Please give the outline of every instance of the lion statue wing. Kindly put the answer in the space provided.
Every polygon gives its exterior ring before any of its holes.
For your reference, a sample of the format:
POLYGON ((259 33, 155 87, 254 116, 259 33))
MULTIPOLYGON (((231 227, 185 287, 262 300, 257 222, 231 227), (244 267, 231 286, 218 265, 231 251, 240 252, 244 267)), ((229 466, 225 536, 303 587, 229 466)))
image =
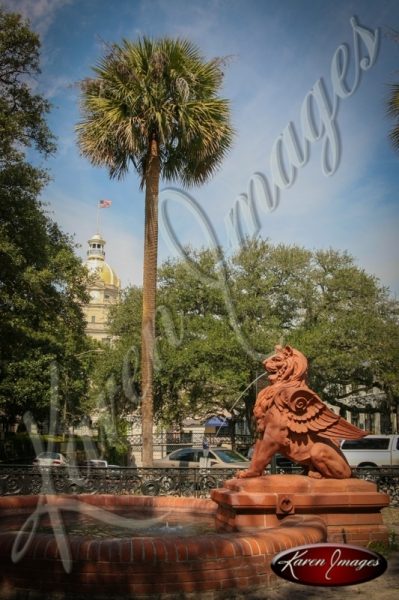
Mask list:
POLYGON ((304 386, 293 390, 286 390, 285 396, 283 402, 280 395, 280 404, 279 408, 283 410, 287 419, 287 426, 290 431, 296 434, 303 434, 316 432, 323 437, 338 439, 357 439, 364 436, 368 433, 351 424, 328 408, 315 393, 309 388, 304 386))

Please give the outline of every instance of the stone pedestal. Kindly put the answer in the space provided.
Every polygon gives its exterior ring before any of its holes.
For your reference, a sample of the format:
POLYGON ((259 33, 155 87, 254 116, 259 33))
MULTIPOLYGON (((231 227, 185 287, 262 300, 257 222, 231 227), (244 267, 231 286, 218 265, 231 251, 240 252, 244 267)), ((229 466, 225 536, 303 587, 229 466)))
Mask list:
POLYGON ((262 528, 272 528, 284 525, 283 521, 290 515, 313 515, 321 518, 327 526, 327 542, 348 543, 365 546, 372 541, 388 542, 388 531, 382 520, 381 509, 389 505, 389 496, 378 492, 376 484, 358 479, 313 479, 306 476, 285 474, 286 475, 271 475, 250 479, 234 479, 226 481, 224 488, 212 490, 211 498, 218 504, 216 516, 216 526, 219 531, 238 531, 262 528))

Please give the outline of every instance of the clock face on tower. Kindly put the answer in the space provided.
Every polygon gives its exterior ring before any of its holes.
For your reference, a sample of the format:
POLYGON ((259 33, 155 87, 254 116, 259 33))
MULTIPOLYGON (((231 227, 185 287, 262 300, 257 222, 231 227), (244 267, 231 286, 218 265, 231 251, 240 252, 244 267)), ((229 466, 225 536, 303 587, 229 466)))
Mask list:
POLYGON ((98 302, 99 301, 101 296, 100 297, 100 292, 96 290, 94 290, 90 292, 90 296, 92 301, 94 302, 98 302))

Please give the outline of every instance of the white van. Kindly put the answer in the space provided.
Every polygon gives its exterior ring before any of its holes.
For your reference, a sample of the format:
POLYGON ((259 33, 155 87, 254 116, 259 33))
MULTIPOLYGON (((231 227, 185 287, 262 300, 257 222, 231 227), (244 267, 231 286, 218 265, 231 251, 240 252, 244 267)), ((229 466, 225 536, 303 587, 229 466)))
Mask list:
POLYGON ((341 449, 351 467, 389 467, 394 466, 399 467, 399 434, 381 435, 369 435, 360 439, 354 440, 343 440, 341 443, 341 449))

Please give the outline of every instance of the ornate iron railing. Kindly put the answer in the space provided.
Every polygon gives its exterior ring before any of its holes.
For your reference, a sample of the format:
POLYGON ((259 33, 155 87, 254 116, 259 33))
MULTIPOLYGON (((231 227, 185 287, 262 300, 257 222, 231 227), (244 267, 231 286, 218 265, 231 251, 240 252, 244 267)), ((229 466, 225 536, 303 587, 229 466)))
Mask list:
POLYGON ((216 487, 221 487, 225 480, 234 477, 237 470, 233 469, 145 468, 132 468, 126 467, 81 469, 77 467, 40 467, 1 465, 0 470, 0 495, 28 495, 56 493, 73 494, 94 494, 98 493, 107 494, 168 495, 205 497, 209 496, 210 490, 216 487))
MULTIPOLYGON (((94 494, 98 493, 109 494, 164 495, 208 497, 212 488, 223 487, 224 480, 234 478, 238 469, 164 468, 132 468, 128 467, 108 468, 81 468, 73 466, 63 467, 42 467, 18 465, 0 465, 0 496, 10 495, 63 494, 94 494)), ((379 490, 389 494, 392 506, 399 506, 399 468, 380 469, 376 468, 354 469, 354 476, 376 482, 379 490)), ((301 468, 292 467, 290 473, 302 473, 301 468)), ((284 469, 277 469, 281 473, 284 469)))

